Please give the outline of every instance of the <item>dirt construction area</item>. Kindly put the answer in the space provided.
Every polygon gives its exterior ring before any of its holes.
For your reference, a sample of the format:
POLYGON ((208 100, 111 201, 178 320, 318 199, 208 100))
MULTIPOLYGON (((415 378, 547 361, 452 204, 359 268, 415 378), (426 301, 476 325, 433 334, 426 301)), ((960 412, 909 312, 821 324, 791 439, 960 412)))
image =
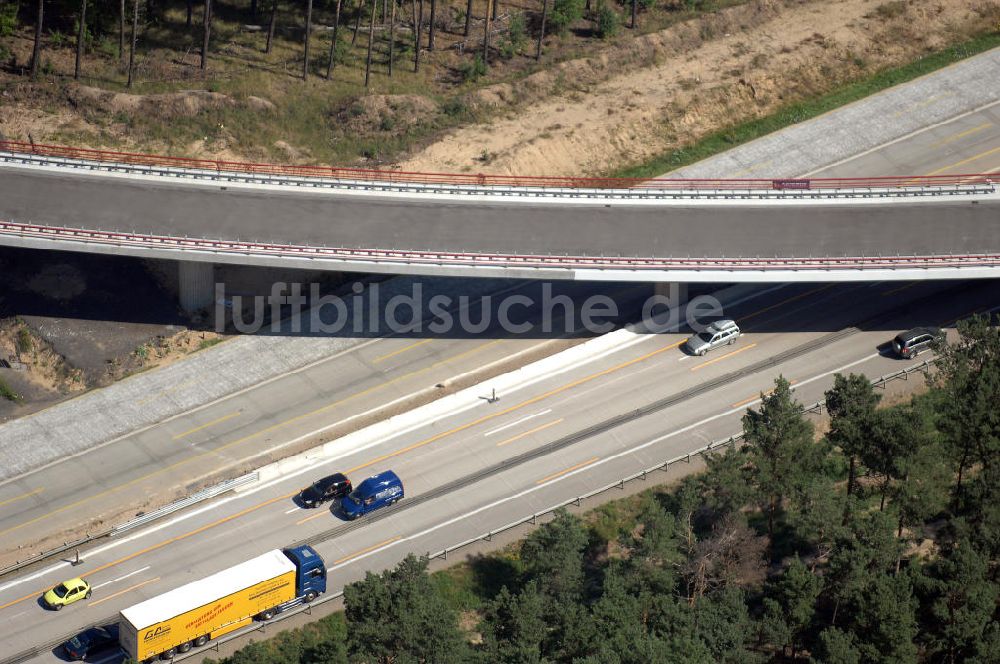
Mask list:
POLYGON ((867 72, 906 63, 968 35, 1000 26, 1000 4, 994 0, 836 0, 828 2, 779 2, 760 0, 642 37, 600 57, 568 62, 548 71, 538 72, 515 85, 501 84, 477 93, 498 106, 521 105, 496 121, 457 129, 401 163, 402 169, 432 171, 470 170, 527 175, 598 175, 679 147, 721 128, 767 114, 788 103, 823 92, 867 72), (547 97, 535 103, 522 101, 534 97, 547 97))
MULTIPOLYGON (((816 96, 889 67, 907 64, 930 52, 1000 28, 999 0, 754 0, 698 14, 661 30, 634 37, 623 29, 616 39, 579 42, 552 36, 545 44, 551 59, 538 65, 525 53, 501 62, 482 79, 457 85, 448 74, 454 48, 429 53, 425 78, 382 79, 369 91, 351 82, 311 79, 308 84, 287 75, 269 78, 248 74, 246 61, 218 62, 220 82, 190 81, 189 88, 222 86, 220 92, 192 89, 163 91, 165 84, 151 84, 147 95, 97 89, 98 79, 76 84, 64 73, 34 85, 24 78, 0 73, 0 133, 8 138, 237 160, 349 164, 419 170, 541 175, 602 175, 693 143, 705 135, 772 112, 792 102, 816 96)), ((12 44, 20 63, 27 57, 31 46, 26 34, 12 44)), ((49 53, 63 71, 73 52, 66 47, 49 53)), ((572 34, 590 32, 586 19, 572 34)), ((296 52, 291 41, 284 48, 296 52)))

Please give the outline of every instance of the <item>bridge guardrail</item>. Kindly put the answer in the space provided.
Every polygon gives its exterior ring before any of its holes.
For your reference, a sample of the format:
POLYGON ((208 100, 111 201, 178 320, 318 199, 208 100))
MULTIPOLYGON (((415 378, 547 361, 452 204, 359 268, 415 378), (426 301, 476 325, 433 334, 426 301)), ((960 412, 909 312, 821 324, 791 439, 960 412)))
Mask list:
POLYGON ((489 254, 435 251, 368 249, 327 247, 154 235, 27 224, 0 220, 0 233, 27 238, 70 241, 121 247, 130 246, 147 249, 204 251, 208 253, 363 262, 386 262, 407 264, 454 265, 505 267, 579 269, 671 270, 707 271, 718 270, 735 272, 764 269, 797 271, 802 270, 830 271, 858 269, 876 269, 990 267, 1000 266, 1000 254, 966 254, 919 256, 850 256, 832 257, 672 258, 597 256, 489 254))
POLYGON ((528 176, 426 172, 298 165, 286 165, 162 156, 137 153, 96 150, 18 141, 0 141, 0 152, 76 160, 81 167, 87 164, 158 167, 256 176, 286 176, 390 184, 457 185, 480 188, 499 187, 578 190, 583 189, 633 191, 637 189, 662 190, 765 190, 781 194, 818 190, 843 189, 883 189, 995 184, 1000 174, 955 174, 924 176, 894 176, 863 178, 694 179, 528 176))

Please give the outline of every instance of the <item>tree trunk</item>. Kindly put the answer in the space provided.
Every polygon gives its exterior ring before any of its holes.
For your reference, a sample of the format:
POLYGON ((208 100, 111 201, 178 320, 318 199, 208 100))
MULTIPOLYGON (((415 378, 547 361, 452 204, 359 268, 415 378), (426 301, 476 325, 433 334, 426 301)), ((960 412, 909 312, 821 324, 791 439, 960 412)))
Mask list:
MULTIPOLYGON (((276 18, 278 7, 278 0, 273 0, 269 22, 265 52, 266 54, 270 54, 272 47, 273 40, 276 24, 276 18)), ((338 8, 339 6, 339 0, 338 1, 338 8)))
POLYGON ((335 19, 331 43, 327 70, 326 75, 327 80, 331 80, 332 71, 334 66, 335 54, 337 44, 340 18, 342 4, 342 0, 337 0, 335 12, 335 19))
POLYGON ((120 0, 119 29, 119 62, 124 63, 125 57, 125 52, 124 48, 125 40, 125 13, 126 7, 125 0, 120 0))
POLYGON ((436 27, 435 25, 437 0, 431 0, 430 9, 430 19, 428 43, 428 50, 432 52, 434 50, 436 27))
POLYGON ((493 6, 493 0, 487 0, 487 10, 485 14, 484 29, 483 52, 483 64, 488 67, 489 43, 491 20, 491 14, 493 6))
POLYGON ((470 36, 473 4, 473 0, 467 0, 467 8, 465 20, 464 33, 463 33, 465 37, 470 36))
POLYGON ((492 20, 495 21, 498 15, 498 0, 493 0, 492 4, 491 15, 492 20))
POLYGON ((186 0, 186 28, 190 29, 192 27, 193 13, 193 0, 186 0))
POLYGON ((887 492, 890 480, 889 475, 886 475, 885 481, 883 483, 881 492, 880 507, 880 512, 884 511, 885 504, 887 492))
POLYGON ((43 0, 38 0, 37 11, 37 15, 30 72, 30 76, 32 80, 37 80, 40 65, 42 33, 44 13, 44 5, 43 0))
POLYGON ((391 0, 390 21, 389 59, 388 60, 388 73, 391 78, 393 73, 394 55, 395 27, 396 9, 396 0, 391 0))
POLYGON ((212 0, 205 0, 203 19, 203 42, 201 52, 200 70, 205 71, 207 68, 208 51, 210 41, 211 11, 211 6, 212 0))
POLYGON ((539 35, 538 36, 536 54, 536 61, 540 59, 542 52, 542 44, 544 36, 547 16, 548 0, 543 0, 543 5, 541 22, 539 35))
POLYGON ((419 67, 420 53, 422 41, 422 32, 424 0, 419 0, 418 5, 418 12, 415 16, 415 43, 414 66, 414 72, 419 72, 419 67))
POLYGON ((128 69, 127 88, 131 88, 134 80, 134 69, 138 24, 139 0, 133 0, 133 17, 132 24, 131 45, 129 53, 128 69))
POLYGON ((635 30, 637 27, 637 0, 632 0, 631 9, 631 29, 635 30))
POLYGON ((78 80, 80 76, 81 63, 83 52, 86 24, 86 16, 87 0, 81 0, 81 7, 79 20, 77 46, 75 64, 74 79, 78 80))
POLYGON ((856 457, 852 454, 849 459, 849 471, 847 487, 846 491, 848 496, 851 496, 854 488, 856 468, 856 457))
POLYGON ((258 13, 258 0, 250 0, 250 10, 251 16, 255 18, 258 13))
POLYGON ((363 14, 364 0, 358 0, 357 14, 352 38, 351 42, 352 46, 355 45, 358 33, 360 26, 360 22, 362 14, 363 14))
POLYGON ((303 80, 308 80, 308 73, 310 56, 309 49, 310 43, 311 23, 313 0, 307 0, 307 10, 305 31, 304 46, 303 80))
POLYGON ((372 56, 372 52, 373 40, 375 17, 377 9, 377 0, 374 0, 375 4, 371 7, 370 26, 367 48, 365 78, 365 88, 367 89, 369 85, 372 56))

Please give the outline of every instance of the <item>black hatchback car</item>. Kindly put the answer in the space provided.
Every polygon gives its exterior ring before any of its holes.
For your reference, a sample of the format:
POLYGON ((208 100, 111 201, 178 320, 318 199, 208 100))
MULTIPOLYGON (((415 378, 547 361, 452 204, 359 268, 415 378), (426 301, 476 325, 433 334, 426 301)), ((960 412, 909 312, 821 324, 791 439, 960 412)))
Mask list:
POLYGON ((89 656, 106 652, 118 646, 118 633, 119 629, 117 623, 104 626, 98 626, 90 628, 73 637, 63 645, 66 656, 72 660, 83 660, 89 656))
POLYGON ((900 358, 910 359, 916 356, 921 352, 930 348, 934 341, 942 339, 944 335, 941 329, 933 327, 918 327, 896 335, 892 341, 893 350, 900 358))
POLYGON ((304 507, 316 507, 326 501, 341 498, 351 492, 353 487, 350 480, 343 473, 337 473, 318 480, 301 492, 299 498, 304 507))

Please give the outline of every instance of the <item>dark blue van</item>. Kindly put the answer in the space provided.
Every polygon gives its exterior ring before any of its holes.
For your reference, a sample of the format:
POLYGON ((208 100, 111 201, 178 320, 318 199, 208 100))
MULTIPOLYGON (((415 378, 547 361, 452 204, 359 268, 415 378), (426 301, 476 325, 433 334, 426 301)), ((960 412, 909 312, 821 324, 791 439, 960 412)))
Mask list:
POLYGON ((342 499, 341 506, 346 518, 352 520, 374 510, 396 502, 404 497, 403 483, 393 471, 385 471, 364 480, 349 494, 342 499))

